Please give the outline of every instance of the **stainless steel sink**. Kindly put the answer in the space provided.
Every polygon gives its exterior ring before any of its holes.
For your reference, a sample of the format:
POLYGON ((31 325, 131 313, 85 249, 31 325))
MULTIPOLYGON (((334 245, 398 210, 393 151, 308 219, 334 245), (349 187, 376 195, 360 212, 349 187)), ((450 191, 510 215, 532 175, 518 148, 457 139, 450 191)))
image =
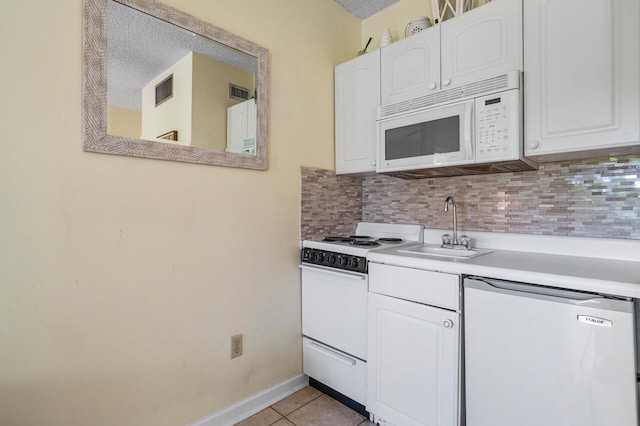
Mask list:
POLYGON ((421 244, 398 249, 398 252, 423 255, 466 259, 475 257, 492 252, 492 250, 475 248, 470 250, 462 249, 443 248, 435 244, 421 244))

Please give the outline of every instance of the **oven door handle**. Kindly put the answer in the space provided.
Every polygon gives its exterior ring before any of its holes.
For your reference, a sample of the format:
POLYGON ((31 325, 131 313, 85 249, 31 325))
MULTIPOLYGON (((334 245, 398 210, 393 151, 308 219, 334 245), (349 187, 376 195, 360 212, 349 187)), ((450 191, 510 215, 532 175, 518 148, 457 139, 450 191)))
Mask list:
POLYGON ((315 266, 304 264, 300 264, 299 267, 303 270, 307 270, 334 275, 342 277, 350 278, 358 280, 365 280, 367 276, 366 274, 359 273, 347 271, 343 271, 338 269, 330 268, 319 266, 315 266))

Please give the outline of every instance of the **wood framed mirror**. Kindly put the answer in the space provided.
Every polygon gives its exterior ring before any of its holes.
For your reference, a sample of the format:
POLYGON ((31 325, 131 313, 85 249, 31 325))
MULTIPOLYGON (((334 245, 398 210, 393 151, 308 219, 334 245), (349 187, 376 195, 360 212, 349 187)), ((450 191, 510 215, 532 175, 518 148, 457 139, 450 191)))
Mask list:
POLYGON ((83 150, 92 152, 261 170, 267 170, 269 82, 268 50, 254 43, 156 0, 84 0, 83 43, 84 56, 83 85, 83 150), (151 57, 154 51, 164 52, 163 58, 151 57), (164 112, 172 110, 179 111, 171 117, 164 112), (157 48, 147 46, 147 41, 156 42, 157 48), (206 76, 207 83, 199 85, 206 76))

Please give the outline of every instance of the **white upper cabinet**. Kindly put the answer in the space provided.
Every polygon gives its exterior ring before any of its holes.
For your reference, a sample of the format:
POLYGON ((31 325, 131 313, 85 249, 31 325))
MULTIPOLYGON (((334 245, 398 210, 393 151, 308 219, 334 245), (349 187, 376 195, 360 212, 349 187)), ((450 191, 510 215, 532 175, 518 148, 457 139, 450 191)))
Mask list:
POLYGON ((383 106, 429 94, 440 89, 440 33, 439 26, 434 26, 420 32, 381 49, 381 100, 383 106))
POLYGON ((440 90, 444 90, 504 74, 511 70, 523 70, 522 49, 522 0, 495 0, 491 2, 392 44, 381 49, 381 104, 387 105, 431 94, 440 90))
POLYGON ((504 74, 510 71, 523 69, 522 50, 522 0, 495 0, 491 2, 451 19, 444 21, 441 25, 441 77, 443 89, 459 86, 504 74))
POLYGON ((375 171, 376 167, 377 126, 376 120, 377 108, 380 104, 380 50, 379 49, 349 61, 335 67, 335 146, 336 174, 371 172, 375 171))
POLYGON ((636 0, 525 0, 524 5, 525 155, 550 160, 589 157, 597 154, 614 155, 638 151, 640 111, 640 2, 636 0))

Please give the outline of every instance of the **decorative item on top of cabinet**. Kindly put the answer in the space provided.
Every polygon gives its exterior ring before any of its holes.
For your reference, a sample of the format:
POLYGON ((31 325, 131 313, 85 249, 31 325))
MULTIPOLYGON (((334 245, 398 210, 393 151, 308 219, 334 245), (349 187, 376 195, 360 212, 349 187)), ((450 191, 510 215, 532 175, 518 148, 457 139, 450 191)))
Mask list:
POLYGON ((450 0, 431 0, 433 18, 435 23, 440 23, 450 17, 454 17, 472 9, 473 7, 473 0, 450 0))
POLYGON ((391 32, 389 28, 384 28, 381 34, 380 45, 380 47, 384 47, 389 45, 392 43, 392 39, 391 32))
POLYGON ((381 104, 386 105, 420 97, 451 88, 504 74, 510 71, 523 69, 522 50, 522 0, 495 0, 482 6, 435 26, 426 29, 413 36, 399 41, 381 51, 381 104))
POLYGON ((371 38, 370 36, 365 46, 362 50, 358 51, 357 56, 359 56, 365 54, 372 40, 372 36, 371 38))
POLYGON ((335 67, 335 146, 336 174, 375 172, 377 129, 376 116, 377 108, 380 104, 380 49, 365 54, 335 67))
POLYGON ((408 37, 414 35, 423 30, 431 26, 431 23, 428 17, 423 16, 419 16, 412 19, 407 25, 405 29, 405 37, 408 37))
POLYGON ((598 0, 527 0, 524 7, 525 123, 525 155, 537 160, 548 161, 640 153, 640 25, 640 2, 636 0, 615 0, 603 2, 598 0))

